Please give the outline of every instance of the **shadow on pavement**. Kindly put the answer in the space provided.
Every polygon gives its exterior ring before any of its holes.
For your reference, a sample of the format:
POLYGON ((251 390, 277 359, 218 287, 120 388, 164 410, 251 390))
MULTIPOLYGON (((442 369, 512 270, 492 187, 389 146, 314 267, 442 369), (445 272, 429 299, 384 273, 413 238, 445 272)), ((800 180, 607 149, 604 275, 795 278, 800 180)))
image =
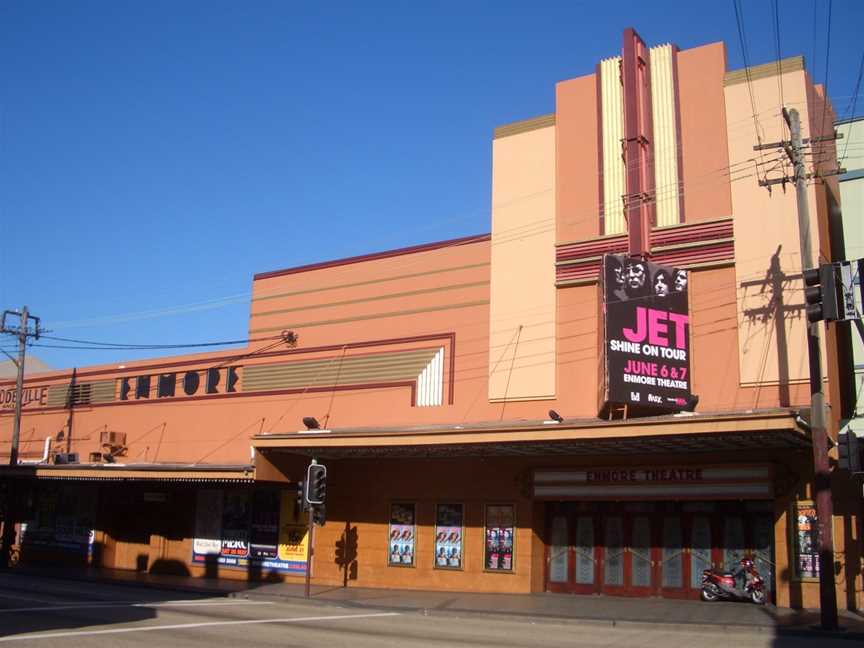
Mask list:
POLYGON ((0 571, 0 637, 25 634, 66 632, 147 621, 158 618, 159 606, 174 601, 188 601, 192 598, 210 598, 182 592, 126 587, 119 585, 98 584, 41 578, 16 570, 0 571))

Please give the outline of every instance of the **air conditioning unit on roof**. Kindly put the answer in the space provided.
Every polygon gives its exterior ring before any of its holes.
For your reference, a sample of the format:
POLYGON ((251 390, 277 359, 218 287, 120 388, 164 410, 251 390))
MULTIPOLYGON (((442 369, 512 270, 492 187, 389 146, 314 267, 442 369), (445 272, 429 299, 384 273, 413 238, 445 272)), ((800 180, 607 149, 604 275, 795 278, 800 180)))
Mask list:
POLYGON ((56 453, 53 458, 53 463, 57 465, 68 464, 79 464, 79 454, 76 452, 70 452, 68 453, 56 453))
POLYGON ((114 448, 126 446, 126 433, 114 431, 103 431, 101 434, 101 444, 104 446, 108 446, 114 448))

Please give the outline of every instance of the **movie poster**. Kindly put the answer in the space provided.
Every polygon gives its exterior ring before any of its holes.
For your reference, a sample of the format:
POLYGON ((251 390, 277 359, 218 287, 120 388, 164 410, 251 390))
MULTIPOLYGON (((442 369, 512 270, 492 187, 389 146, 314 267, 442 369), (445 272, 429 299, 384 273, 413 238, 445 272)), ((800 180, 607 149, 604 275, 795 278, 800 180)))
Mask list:
POLYGON ((436 508, 435 549, 435 568, 448 569, 460 569, 462 565, 463 541, 463 504, 439 504, 436 508))
POLYGON ((795 545, 797 576, 801 578, 818 578, 819 573, 818 530, 818 520, 815 506, 811 503, 799 503, 796 507, 796 526, 795 545))
POLYGON ((296 494, 293 490, 263 489, 252 492, 240 490, 203 489, 198 491, 192 561, 198 564, 206 564, 213 559, 220 567, 246 569, 253 567, 264 573, 270 571, 302 574, 306 571, 307 534, 305 516, 297 516, 295 502, 296 494))
POLYGON ((414 566, 415 540, 415 505, 411 503, 393 503, 391 507, 389 530, 389 554, 388 565, 393 566, 404 566, 409 567, 414 566))
POLYGON ((287 490, 282 492, 280 512, 278 547, 278 561, 283 565, 282 569, 289 572, 300 573, 305 573, 307 560, 308 542, 308 518, 306 514, 298 509, 295 495, 287 490))
POLYGON ((690 330, 688 300, 688 273, 684 270, 657 264, 635 257, 608 254, 603 257, 601 288, 604 299, 604 322, 605 393, 601 411, 609 404, 628 405, 636 416, 641 409, 659 413, 692 409, 695 403, 690 390, 690 330))
POLYGON ((486 570, 497 571, 510 571, 514 569, 513 559, 515 528, 515 514, 513 505, 487 505, 485 521, 485 540, 484 565, 486 570))

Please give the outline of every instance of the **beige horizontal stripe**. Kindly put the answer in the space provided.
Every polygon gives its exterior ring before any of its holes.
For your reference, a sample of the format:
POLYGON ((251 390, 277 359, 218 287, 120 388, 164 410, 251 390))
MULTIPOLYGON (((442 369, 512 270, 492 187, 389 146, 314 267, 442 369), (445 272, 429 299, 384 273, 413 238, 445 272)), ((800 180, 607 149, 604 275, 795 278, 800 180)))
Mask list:
MULTIPOLYGON (((353 374, 373 371, 402 370, 410 370, 425 367, 429 360, 425 359, 415 359, 392 363, 366 364, 357 366, 346 364, 341 365, 341 371, 345 374, 353 374)), ((336 372, 340 371, 340 365, 337 363, 333 365, 327 365, 314 368, 299 368, 295 370, 288 369, 276 371, 260 371, 252 373, 247 373, 244 377, 244 382, 250 382, 267 377, 282 377, 295 376, 306 377, 329 371, 336 372)))
POLYGON ((723 243, 734 243, 734 237, 721 237, 719 238, 709 239, 665 245, 660 245, 654 246, 652 252, 659 252, 683 249, 703 247, 715 245, 723 243))
POLYGON ((415 309, 408 309, 392 312, 378 313, 346 318, 304 322, 286 323, 279 326, 251 329, 249 333, 259 333, 284 330, 285 329, 298 329, 303 327, 331 325, 359 321, 364 321, 433 312, 489 305, 489 300, 476 301, 415 309))
MULTIPOLYGON (((749 77, 751 81, 759 79, 778 75, 777 62, 773 62, 749 67, 749 77)), ((790 72, 799 71, 804 71, 804 60, 803 56, 794 56, 785 58, 780 61, 780 73, 783 74, 790 72)), ((746 82, 748 67, 726 73, 723 85, 727 86, 746 82)))
POLYGON ((409 350, 358 356, 349 356, 321 358, 312 360, 289 362, 274 364, 248 365, 245 370, 247 376, 263 371, 300 370, 308 367, 313 369, 341 363, 344 365, 379 364, 394 360, 408 360, 416 358, 430 359, 438 349, 411 349, 409 350))
POLYGON ((323 376, 313 380, 290 380, 274 381, 243 385, 242 390, 245 394, 257 391, 268 391, 280 389, 300 389, 315 386, 328 387, 375 383, 403 382, 412 381, 418 376, 408 376, 401 373, 347 377, 323 376))
MULTIPOLYGON (((725 216, 717 218, 691 222, 678 223, 654 227, 652 231, 663 233, 680 229, 696 228, 695 229, 714 224, 729 222, 733 220, 733 216, 725 216)), ((623 238, 623 234, 608 234, 586 239, 573 240, 563 241, 556 244, 556 248, 577 244, 588 244, 594 242, 600 242, 606 240, 618 238, 623 238)))
POLYGON ((314 384, 337 385, 386 380, 413 379, 425 368, 438 349, 421 349, 410 351, 352 358, 319 360, 248 368, 243 377, 243 391, 251 391, 275 388, 284 388, 314 384))
POLYGON ((258 317, 293 312, 363 303, 421 295, 465 288, 470 288, 482 286, 488 286, 490 282, 488 281, 471 282, 402 292, 326 303, 321 304, 307 305, 290 308, 265 311, 258 313, 252 313, 251 317, 258 317))
POLYGON ((398 275, 376 279, 335 285, 325 287, 293 291, 257 297, 253 297, 252 302, 291 297, 306 294, 363 286, 431 275, 473 269, 490 266, 489 262, 483 263, 471 264, 432 270, 421 272, 398 275))
POLYGON ((515 122, 494 128, 493 139, 496 139, 556 125, 556 113, 545 115, 515 122))
POLYGON ((414 379, 428 363, 422 363, 414 366, 366 368, 351 370, 332 368, 317 373, 305 374, 284 374, 256 376, 243 381, 243 388, 255 388, 265 384, 297 382, 303 384, 310 383, 333 384, 334 381, 355 381, 359 379, 367 379, 371 377, 384 377, 414 379))

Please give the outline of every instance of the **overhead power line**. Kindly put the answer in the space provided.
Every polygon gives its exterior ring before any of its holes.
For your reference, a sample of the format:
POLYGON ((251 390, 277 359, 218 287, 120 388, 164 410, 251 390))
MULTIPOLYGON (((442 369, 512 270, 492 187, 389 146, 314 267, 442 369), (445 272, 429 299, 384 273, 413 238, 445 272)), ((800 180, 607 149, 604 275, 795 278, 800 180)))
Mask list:
MULTIPOLYGON (((846 142, 845 142, 843 154, 840 159, 841 162, 846 159, 847 153, 851 138, 851 131, 854 126, 854 122, 857 104, 858 94, 862 81, 862 75, 864 75, 864 51, 862 51, 861 61, 860 61, 858 74, 855 87, 851 101, 851 113, 849 130, 846 134, 846 142)), ((849 111, 847 107, 847 114, 849 111)))
POLYGON ((41 335, 42 338, 87 346, 69 346, 40 344, 36 345, 52 348, 129 350, 175 349, 226 346, 279 339, 283 336, 268 336, 257 338, 208 342, 173 344, 145 344, 104 342, 46 335, 41 335))

